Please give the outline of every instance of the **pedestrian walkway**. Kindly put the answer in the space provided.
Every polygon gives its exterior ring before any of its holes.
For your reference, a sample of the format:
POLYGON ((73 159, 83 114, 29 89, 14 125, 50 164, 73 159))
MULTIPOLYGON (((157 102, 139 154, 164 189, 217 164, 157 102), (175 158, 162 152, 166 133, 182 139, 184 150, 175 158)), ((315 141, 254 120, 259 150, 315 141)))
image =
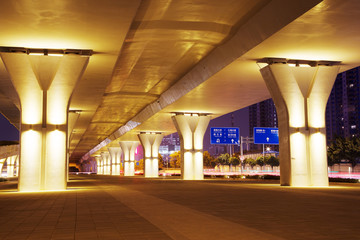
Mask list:
POLYGON ((278 183, 273 181, 253 182, 244 182, 232 179, 196 181, 183 181, 174 177, 154 179, 146 179, 142 177, 126 177, 112 176, 81 175, 71 176, 67 191, 60 191, 29 193, 16 193, 16 182, 0 183, 0 239, 181 239, 313 239, 360 239, 358 228, 358 220, 360 209, 360 184, 337 184, 327 188, 300 188, 280 187, 278 183))

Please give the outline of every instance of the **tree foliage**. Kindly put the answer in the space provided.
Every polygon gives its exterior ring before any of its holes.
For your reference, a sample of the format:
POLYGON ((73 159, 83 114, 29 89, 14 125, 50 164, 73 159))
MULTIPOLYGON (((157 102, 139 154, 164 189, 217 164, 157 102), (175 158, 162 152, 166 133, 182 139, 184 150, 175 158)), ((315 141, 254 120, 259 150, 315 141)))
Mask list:
POLYGON ((230 155, 227 153, 223 154, 221 154, 216 160, 216 162, 222 165, 228 165, 230 164, 229 159, 230 161, 230 155))
POLYGON ((161 154, 158 154, 158 161, 159 159, 158 164, 159 169, 162 169, 164 167, 164 163, 163 158, 161 154))
POLYGON ((273 168, 275 166, 279 166, 280 164, 279 160, 278 158, 274 156, 269 156, 271 157, 265 158, 265 164, 269 165, 273 168))
POLYGON ((256 160, 256 164, 262 167, 263 165, 264 167, 265 161, 263 156, 259 156, 256 160))
POLYGON ((214 166, 215 168, 216 163, 214 157, 212 157, 208 151, 204 151, 203 154, 203 160, 204 166, 213 168, 214 166))
POLYGON ((234 156, 232 157, 231 157, 229 161, 231 165, 235 165, 235 166, 240 164, 240 159, 238 157, 234 156))
POLYGON ((329 145, 327 153, 328 157, 328 164, 331 166, 344 160, 348 161, 352 166, 354 168, 356 165, 359 159, 360 155, 360 139, 359 137, 355 137, 348 139, 343 138, 341 137, 337 137, 334 142, 329 145))
POLYGON ((178 151, 173 153, 170 155, 170 166, 173 168, 180 168, 181 164, 181 153, 182 152, 178 151))
POLYGON ((252 167, 254 167, 256 164, 256 160, 255 160, 251 158, 248 158, 244 160, 244 164, 247 164, 251 166, 252 167))

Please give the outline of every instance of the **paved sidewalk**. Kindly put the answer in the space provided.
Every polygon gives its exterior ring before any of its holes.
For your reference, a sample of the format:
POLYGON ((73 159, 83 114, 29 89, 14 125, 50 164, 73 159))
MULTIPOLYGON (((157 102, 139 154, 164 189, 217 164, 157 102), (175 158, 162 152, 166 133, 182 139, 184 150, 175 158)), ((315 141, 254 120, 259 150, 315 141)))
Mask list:
POLYGON ((0 239, 199 239, 360 239, 358 224, 360 205, 360 184, 337 184, 327 188, 300 188, 280 187, 277 182, 265 182, 257 183, 225 180, 185 181, 174 178, 145 179, 141 177, 87 176, 71 176, 68 191, 28 193, 16 193, 16 182, 0 183, 0 239))

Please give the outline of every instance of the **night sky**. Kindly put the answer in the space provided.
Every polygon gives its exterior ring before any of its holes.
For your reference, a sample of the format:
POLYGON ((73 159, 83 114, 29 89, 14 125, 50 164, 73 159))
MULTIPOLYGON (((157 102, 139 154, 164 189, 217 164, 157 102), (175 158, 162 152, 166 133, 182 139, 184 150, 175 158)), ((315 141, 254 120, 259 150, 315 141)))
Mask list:
POLYGON ((0 115, 0 141, 18 141, 19 139, 19 133, 16 127, 15 127, 11 124, 9 122, 1 113, 0 115))
POLYGON ((245 136, 243 137, 249 136, 249 110, 248 108, 244 108, 233 112, 234 116, 233 121, 234 121, 234 125, 232 126, 232 122, 231 117, 232 113, 229 113, 220 117, 211 120, 207 130, 204 136, 204 148, 205 150, 209 149, 210 145, 210 128, 212 127, 238 127, 240 131, 240 136, 245 136))

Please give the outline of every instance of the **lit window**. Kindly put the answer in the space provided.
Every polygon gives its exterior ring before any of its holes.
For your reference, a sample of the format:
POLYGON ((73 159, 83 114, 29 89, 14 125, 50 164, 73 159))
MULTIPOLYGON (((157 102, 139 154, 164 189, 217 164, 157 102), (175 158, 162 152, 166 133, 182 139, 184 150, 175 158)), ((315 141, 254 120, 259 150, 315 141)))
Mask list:
POLYGON ((344 126, 342 126, 342 129, 344 129, 344 126))
POLYGON ((354 85, 355 84, 350 84, 349 86, 351 89, 354 85))
POLYGON ((356 125, 351 125, 351 129, 356 129, 356 125))

